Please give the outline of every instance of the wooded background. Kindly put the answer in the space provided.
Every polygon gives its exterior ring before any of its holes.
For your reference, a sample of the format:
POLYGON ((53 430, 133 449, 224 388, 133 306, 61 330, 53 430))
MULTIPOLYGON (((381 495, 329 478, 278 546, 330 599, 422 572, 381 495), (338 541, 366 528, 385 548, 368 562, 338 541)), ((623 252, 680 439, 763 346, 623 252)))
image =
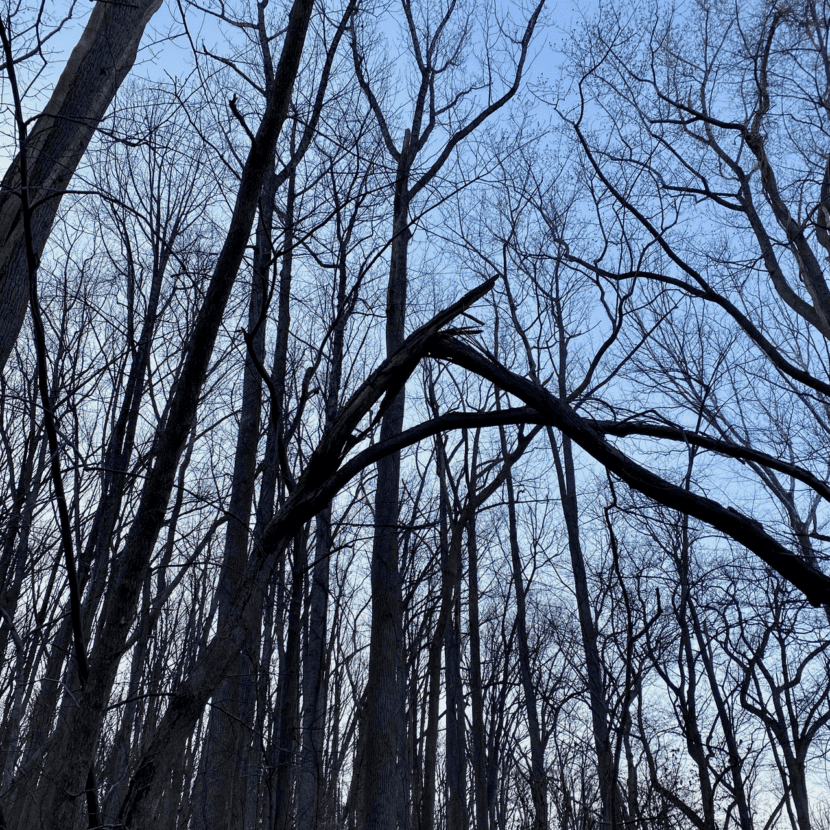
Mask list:
POLYGON ((647 830, 830 830, 830 59, 828 2, 621 2, 572 18, 544 1, 202 0, 30 4, 6 2, 0 14, 3 149, 10 162, 0 190, 0 820, 1 829, 273 830, 647 830), (66 61, 52 54, 79 18, 86 28, 66 61))

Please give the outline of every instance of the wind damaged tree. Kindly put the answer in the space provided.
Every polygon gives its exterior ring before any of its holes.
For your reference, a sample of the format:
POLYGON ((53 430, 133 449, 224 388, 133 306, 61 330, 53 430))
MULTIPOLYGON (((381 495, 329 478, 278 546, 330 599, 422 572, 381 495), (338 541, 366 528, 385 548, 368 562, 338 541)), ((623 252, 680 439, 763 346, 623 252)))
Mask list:
MULTIPOLYGON (((32 123, 26 121, 26 132, 17 155, 4 176, 0 190, 0 356, 0 372, 4 368, 24 321, 29 298, 29 270, 25 240, 21 188, 25 187, 32 214, 30 221, 32 249, 36 259, 40 259, 61 200, 79 163, 121 84, 133 66, 146 25, 161 5, 161 0, 133 0, 126 2, 99 0, 43 111, 32 123)), ((46 3, 42 3, 33 23, 27 25, 18 15, 0 21, 8 45, 2 67, 17 95, 23 96, 25 90, 16 83, 24 62, 36 57, 42 59, 47 41, 74 13, 75 3, 70 4, 66 17, 51 33, 42 31, 46 3)))
MULTIPOLYGON (((267 578, 277 559, 311 519, 356 475, 385 456, 445 429, 456 429, 468 422, 469 416, 450 415, 407 430, 389 440, 379 442, 347 459, 347 455, 366 434, 357 428, 367 419, 378 420, 371 412, 377 404, 382 407, 394 397, 444 328, 492 288, 492 279, 472 290, 410 335, 395 354, 381 363, 360 385, 343 406, 334 422, 323 434, 289 496, 262 532, 257 549, 257 556, 249 562, 246 575, 252 580, 267 578)), ((189 738, 209 699, 221 681, 244 636, 243 618, 254 593, 247 584, 241 588, 233 604, 235 613, 212 639, 189 675, 172 695, 167 710, 152 739, 146 747, 122 809, 121 821, 131 828, 149 827, 157 813, 170 761, 189 738)), ((494 417, 484 414, 483 423, 493 425, 494 417)))
MULTIPOLYGON (((399 26, 404 47, 415 63, 405 98, 409 114, 401 117, 398 102, 402 96, 383 89, 377 79, 386 73, 372 44, 373 30, 366 24, 371 11, 363 10, 354 22, 352 44, 355 73, 379 126, 392 171, 393 200, 385 326, 386 352, 390 356, 400 348, 405 334, 409 283, 408 266, 414 204, 425 214, 430 188, 436 187, 438 178, 465 139, 514 97, 520 86, 533 34, 545 1, 530 9, 523 29, 497 19, 489 7, 479 23, 473 10, 453 1, 420 7, 402 0, 399 26), (470 78, 468 53, 474 50, 483 57, 470 78)), ((404 790, 406 773, 403 746, 406 682, 402 652, 402 600, 398 553, 400 454, 395 452, 378 463, 371 576, 372 614, 368 681, 362 743, 366 827, 372 830, 391 830, 406 812, 404 790)), ((405 395, 403 387, 385 412, 381 426, 381 441, 391 439, 403 430, 405 395)))

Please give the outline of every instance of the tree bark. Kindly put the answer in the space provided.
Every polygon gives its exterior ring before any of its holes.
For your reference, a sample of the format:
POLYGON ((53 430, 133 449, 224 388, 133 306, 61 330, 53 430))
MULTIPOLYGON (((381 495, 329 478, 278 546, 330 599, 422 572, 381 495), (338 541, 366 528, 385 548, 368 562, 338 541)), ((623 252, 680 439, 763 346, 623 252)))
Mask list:
POLYGON ((470 682, 472 718, 471 733, 471 744, 476 830, 488 830, 489 800, 487 781, 487 767, 481 661, 478 566, 478 549, 476 531, 476 520, 474 512, 467 525, 467 537, 469 596, 468 603, 470 650, 470 682))
POLYGON ((598 635, 591 602, 584 557, 582 550, 579 527, 579 517, 572 443, 568 436, 563 436, 561 457, 552 430, 548 427, 548 436, 559 482, 561 505, 566 527, 585 663, 594 746, 597 760, 598 784, 602 811, 601 820, 603 827, 613 829, 621 825, 620 805, 616 802, 617 777, 610 737, 608 705, 603 679, 603 670, 598 644, 598 635))
MULTIPOLYGON (((25 150, 28 172, 29 202, 33 209, 32 235, 36 257, 40 260, 61 200, 80 161, 123 80, 132 68, 143 33, 149 20, 161 6, 161 0, 135 0, 129 3, 99 1, 95 6, 79 42, 73 50, 49 101, 30 132, 25 150)), ((17 156, 5 175, 0 190, 0 309, 0 372, 4 368, 22 326, 28 304, 29 278, 22 220, 20 156, 17 156)))
MULTIPOLYGON (((329 503, 316 518, 315 559, 312 574, 308 630, 303 675, 302 752, 299 774, 297 825, 298 830, 314 830, 318 825, 319 804, 318 799, 323 781, 322 763, 325 740, 326 704, 327 690, 325 685, 326 665, 326 644, 329 592, 330 560, 333 551, 332 530, 332 509, 329 503)), ((335 328, 333 332, 325 404, 325 427, 329 428, 336 418, 342 377, 344 341, 349 312, 346 304, 348 235, 341 241, 338 259, 338 278, 335 328)))
MULTIPOLYGON (((365 783, 365 813, 367 830, 394 830, 401 796, 398 761, 399 740, 405 724, 401 722, 405 690, 401 677, 402 623, 402 605, 398 547, 400 451, 387 456, 378 462, 375 504, 375 522, 371 569, 372 614, 366 708, 365 783)), ((398 163, 394 196, 391 261, 386 304, 386 352, 389 357, 398 350, 404 341, 407 287, 407 256, 410 233, 408 225, 409 134, 407 130, 398 163)), ((402 387, 386 411, 381 424, 381 441, 400 435, 403 428, 405 393, 402 387)))

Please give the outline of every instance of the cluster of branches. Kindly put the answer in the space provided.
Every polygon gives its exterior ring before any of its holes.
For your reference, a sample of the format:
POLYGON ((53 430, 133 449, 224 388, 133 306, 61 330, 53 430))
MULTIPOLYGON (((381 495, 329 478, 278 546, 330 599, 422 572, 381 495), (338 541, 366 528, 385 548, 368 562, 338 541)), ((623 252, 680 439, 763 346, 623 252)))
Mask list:
POLYGON ((14 157, 0 190, 0 697, 0 828, 461 828, 820 828, 826 825, 830 707, 830 578, 828 574, 830 289, 825 278, 830 226, 830 9, 813 2, 741 9, 716 3, 669 11, 614 8, 575 34, 559 87, 534 84, 535 112, 522 95, 546 25, 544 1, 514 8, 458 2, 322 8, 317 2, 180 4, 174 28, 192 50, 186 79, 126 79, 160 2, 98 2, 44 109, 28 117, 50 40, 75 14, 8 6, 0 19, 4 105, 14 157), (202 40, 206 29, 225 37, 225 48, 202 40))

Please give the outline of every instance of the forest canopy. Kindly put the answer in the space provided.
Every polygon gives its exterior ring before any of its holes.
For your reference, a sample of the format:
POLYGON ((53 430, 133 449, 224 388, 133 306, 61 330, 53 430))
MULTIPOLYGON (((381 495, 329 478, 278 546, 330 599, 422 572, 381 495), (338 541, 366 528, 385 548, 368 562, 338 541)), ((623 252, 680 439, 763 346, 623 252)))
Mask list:
POLYGON ((7 1, 0 11, 3 174, 0 205, 0 830, 116 828, 135 830, 521 830, 830 830, 830 5, 818 2, 619 2, 571 16, 544 1, 374 0, 101 0, 88 7, 7 1))

